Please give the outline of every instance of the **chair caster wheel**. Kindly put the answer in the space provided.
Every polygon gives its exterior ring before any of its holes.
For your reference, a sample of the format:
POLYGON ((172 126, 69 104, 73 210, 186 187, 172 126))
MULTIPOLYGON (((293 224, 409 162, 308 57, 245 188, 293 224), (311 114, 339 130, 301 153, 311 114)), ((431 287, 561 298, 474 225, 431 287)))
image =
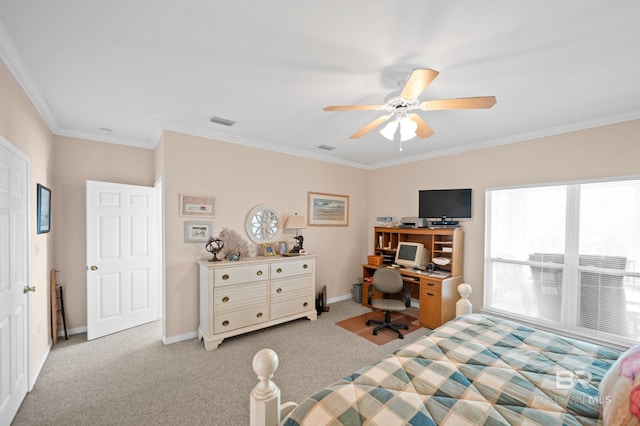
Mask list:
POLYGON ((405 330, 409 330, 409 326, 407 325, 408 326, 404 326, 404 328, 405 330))
POLYGON ((400 340, 401 339, 404 339, 404 335, 399 335, 400 340))
POLYGON ((377 335, 378 333, 379 332, 375 331, 374 330, 373 335, 377 335))
POLYGON ((365 326, 369 326, 371 323, 368 319, 365 324, 367 325, 365 326))

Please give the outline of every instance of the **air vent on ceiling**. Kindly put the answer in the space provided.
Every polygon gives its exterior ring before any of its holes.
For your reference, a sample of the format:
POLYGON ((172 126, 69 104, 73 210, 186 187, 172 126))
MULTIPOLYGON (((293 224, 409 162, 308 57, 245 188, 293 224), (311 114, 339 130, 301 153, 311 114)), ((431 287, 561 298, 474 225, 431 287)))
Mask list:
POLYGON ((215 116, 214 116, 210 118, 210 122, 227 126, 233 126, 236 122, 234 121, 219 117, 215 116))
POLYGON ((335 147, 327 145, 321 145, 317 147, 320 149, 321 149, 325 150, 330 151, 334 149, 335 149, 335 147))

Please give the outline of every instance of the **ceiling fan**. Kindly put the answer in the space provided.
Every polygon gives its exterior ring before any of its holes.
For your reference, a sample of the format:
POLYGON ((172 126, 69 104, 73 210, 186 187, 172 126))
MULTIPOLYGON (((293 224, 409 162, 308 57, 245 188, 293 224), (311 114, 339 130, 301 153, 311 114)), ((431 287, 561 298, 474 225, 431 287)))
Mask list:
POLYGON ((385 98, 385 103, 381 105, 363 105, 325 106, 324 111, 380 110, 390 113, 380 117, 366 125, 348 138, 353 139, 359 138, 385 122, 390 122, 379 132, 389 140, 393 140, 399 128, 401 142, 415 137, 426 138, 431 136, 435 133, 419 115, 409 111, 418 110, 428 111, 439 110, 480 109, 491 108, 496 102, 496 98, 492 96, 472 97, 427 101, 421 102, 419 97, 437 76, 440 72, 427 68, 423 69, 414 69, 409 76, 399 94, 395 92, 385 98))

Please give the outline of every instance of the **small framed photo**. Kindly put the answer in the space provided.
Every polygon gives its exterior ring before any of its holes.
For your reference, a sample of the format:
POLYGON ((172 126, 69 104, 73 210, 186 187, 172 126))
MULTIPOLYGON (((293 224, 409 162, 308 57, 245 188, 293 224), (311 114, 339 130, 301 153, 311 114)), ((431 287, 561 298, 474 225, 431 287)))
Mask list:
POLYGON ((276 256, 279 252, 278 245, 276 244, 263 244, 263 255, 266 256, 276 256))
POLYGON ((286 254, 288 250, 287 247, 288 247, 286 241, 279 241, 278 244, 278 252, 281 256, 282 255, 286 254))
POLYGON ((215 217, 215 198, 211 196, 192 195, 180 194, 180 216, 196 216, 215 217))
POLYGON ((51 190, 41 184, 37 184, 37 234, 47 233, 50 232, 51 222, 51 190))
POLYGON ((196 243, 207 242, 212 234, 213 228, 213 223, 204 221, 185 221, 185 230, 184 243, 196 243))
POLYGON ((308 222, 309 226, 348 226, 349 222, 349 196, 345 195, 330 194, 322 193, 308 192, 308 222))

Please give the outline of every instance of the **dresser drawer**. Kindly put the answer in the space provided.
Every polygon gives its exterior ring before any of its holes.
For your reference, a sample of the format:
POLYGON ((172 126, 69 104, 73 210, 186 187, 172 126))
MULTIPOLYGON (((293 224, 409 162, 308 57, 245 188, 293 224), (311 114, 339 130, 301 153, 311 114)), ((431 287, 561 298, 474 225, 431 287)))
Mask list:
POLYGON ((299 275, 309 274, 313 273, 313 259, 302 259, 300 260, 284 262, 274 262, 271 266, 271 279, 275 279, 299 275))
POLYGON ((281 302, 277 303, 273 303, 271 307, 271 319, 276 319, 290 315, 292 315, 312 309, 314 309, 314 298, 311 296, 288 300, 281 302))
POLYGON ((214 316, 214 333, 217 334, 226 332, 267 321, 269 320, 269 309, 267 304, 262 306, 253 307, 240 311, 236 311, 214 316))
POLYGON ((212 274, 213 286, 216 287, 225 286, 256 281, 268 280, 269 264, 251 264, 249 265, 245 265, 233 267, 227 267, 214 269, 212 274))
POLYGON ((278 303, 282 301, 309 296, 313 294, 312 287, 312 281, 311 276, 303 276, 299 277, 295 277, 272 281, 271 286, 271 303, 278 303))
POLYGON ((231 286, 215 287, 213 294, 214 312, 217 314, 246 309, 255 306, 268 304, 268 283, 264 281, 247 284, 242 284, 231 286))

